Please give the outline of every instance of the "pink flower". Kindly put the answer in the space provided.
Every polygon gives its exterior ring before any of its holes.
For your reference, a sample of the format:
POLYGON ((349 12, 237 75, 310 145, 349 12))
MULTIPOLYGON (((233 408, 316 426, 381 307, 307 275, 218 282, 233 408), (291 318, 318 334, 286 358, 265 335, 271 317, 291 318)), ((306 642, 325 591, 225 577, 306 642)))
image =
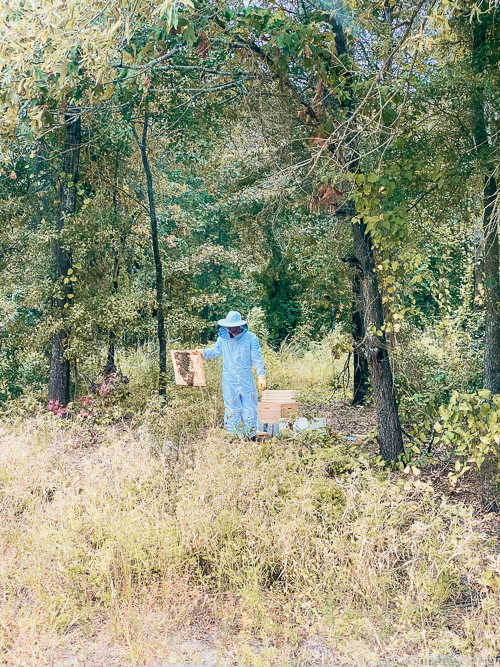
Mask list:
POLYGON ((56 416, 60 418, 64 416, 69 413, 69 408, 62 408, 61 404, 56 399, 51 399, 48 404, 47 407, 48 410, 53 412, 56 416))
POLYGON ((83 396, 85 397, 82 397, 81 401, 84 406, 90 406, 93 404, 93 400, 92 398, 88 396, 83 396))
POLYGON ((107 397, 109 395, 113 393, 114 387, 111 376, 105 380, 102 384, 100 388, 100 394, 103 399, 107 397))
POLYGON ((61 407, 59 402, 55 399, 51 399, 48 404, 47 406, 47 410, 56 413, 60 408, 61 407))

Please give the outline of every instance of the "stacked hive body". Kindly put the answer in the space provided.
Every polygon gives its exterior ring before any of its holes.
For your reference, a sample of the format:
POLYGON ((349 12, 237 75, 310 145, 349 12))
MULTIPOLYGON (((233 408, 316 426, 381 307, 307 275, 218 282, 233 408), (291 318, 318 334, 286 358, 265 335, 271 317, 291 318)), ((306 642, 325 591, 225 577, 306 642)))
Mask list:
MULTIPOLYGON (((262 393, 262 399, 258 406, 258 424, 264 426, 262 430, 269 431, 264 425, 278 425, 280 421, 292 414, 298 415, 299 411, 299 404, 296 400, 296 391, 292 390, 267 390, 262 393)), ((272 429, 273 432, 277 429, 272 429)))

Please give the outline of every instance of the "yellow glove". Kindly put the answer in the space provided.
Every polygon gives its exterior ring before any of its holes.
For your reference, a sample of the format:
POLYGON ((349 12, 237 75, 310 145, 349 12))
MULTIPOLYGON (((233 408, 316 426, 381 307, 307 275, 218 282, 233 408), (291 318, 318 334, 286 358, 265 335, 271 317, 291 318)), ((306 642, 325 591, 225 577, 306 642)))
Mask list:
POLYGON ((265 375, 262 375, 258 376, 258 385, 260 390, 262 391, 266 390, 267 385, 266 381, 266 377, 265 375))
POLYGON ((196 349, 192 351, 192 354, 195 354, 201 357, 202 357, 203 353, 204 352, 200 349, 196 349))

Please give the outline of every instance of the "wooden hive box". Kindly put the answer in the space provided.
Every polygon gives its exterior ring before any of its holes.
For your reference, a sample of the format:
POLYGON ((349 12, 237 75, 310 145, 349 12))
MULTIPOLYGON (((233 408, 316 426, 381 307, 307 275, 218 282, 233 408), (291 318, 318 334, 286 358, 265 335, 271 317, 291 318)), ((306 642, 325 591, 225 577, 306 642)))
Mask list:
POLYGON ((177 385, 202 387, 206 386, 203 366, 201 357, 188 351, 171 350, 171 356, 174 368, 175 380, 177 385))
POLYGON ((277 424, 284 418, 293 413, 299 414, 299 404, 296 400, 296 392, 293 390, 267 390, 262 393, 262 399, 258 406, 258 421, 262 424, 277 424))

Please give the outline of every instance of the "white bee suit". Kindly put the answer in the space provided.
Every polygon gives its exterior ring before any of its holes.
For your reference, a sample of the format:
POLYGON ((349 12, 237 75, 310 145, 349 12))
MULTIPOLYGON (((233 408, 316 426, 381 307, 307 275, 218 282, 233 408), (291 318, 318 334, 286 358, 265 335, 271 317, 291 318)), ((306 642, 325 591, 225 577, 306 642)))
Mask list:
POLYGON ((203 359, 212 359, 223 355, 223 375, 222 382, 225 411, 225 425, 228 433, 242 433, 246 436, 252 437, 256 434, 257 424, 257 408, 258 398, 252 370, 252 365, 256 370, 259 377, 265 375, 265 367, 258 339, 255 334, 248 331, 248 326, 244 323, 242 332, 232 339, 226 328, 221 326, 219 330, 219 338, 213 347, 202 351, 203 359))

